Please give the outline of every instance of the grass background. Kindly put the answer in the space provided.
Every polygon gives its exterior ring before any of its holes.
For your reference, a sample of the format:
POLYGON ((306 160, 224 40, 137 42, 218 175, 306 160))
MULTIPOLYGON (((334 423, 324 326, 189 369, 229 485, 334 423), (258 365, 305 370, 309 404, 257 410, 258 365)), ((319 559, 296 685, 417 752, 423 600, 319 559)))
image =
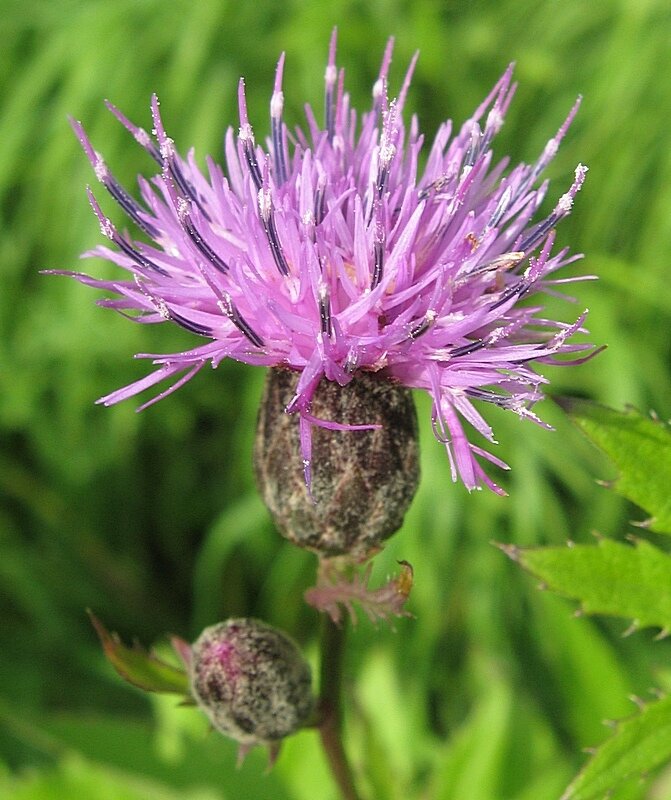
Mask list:
MULTIPOLYGON (((370 2, 87 0, 1 0, 0 13, 0 518, 0 796, 16 800, 86 797, 103 800, 335 799, 314 733, 301 733, 287 742, 275 770, 265 776, 260 752, 236 772, 234 745, 208 731, 197 713, 124 687, 104 661, 83 610, 88 606, 125 638, 159 643, 167 631, 193 639, 203 626, 233 614, 256 615, 291 632, 314 660, 317 618, 301 599, 314 577, 314 560, 277 537, 255 492, 249 458, 263 373, 232 363, 202 374, 172 398, 137 416, 132 402, 108 410, 92 404, 97 397, 142 375, 146 368, 129 357, 137 351, 168 351, 189 344, 188 334, 162 326, 138 327, 94 305, 94 292, 71 281, 38 274, 42 268, 77 268, 78 254, 101 240, 83 190, 93 175, 65 119, 68 113, 80 119, 118 177, 128 186, 152 164, 101 104, 106 97, 149 128, 149 94, 158 92, 166 125, 180 148, 219 156, 224 128, 236 122, 236 79, 245 74, 257 136, 267 132, 267 109, 277 55, 286 49, 286 117, 300 123, 305 99, 320 107, 328 36, 339 25, 339 57, 355 107, 366 107, 386 39, 397 36, 391 86, 398 86, 413 50, 422 50, 409 103, 430 136, 446 115, 461 124, 512 59, 520 87, 495 151, 532 161, 580 93, 585 103, 550 173, 554 198, 564 191, 579 160, 590 166, 587 183, 558 239, 587 255, 581 267, 601 280, 576 286, 579 308, 590 308, 591 341, 609 343, 606 353, 582 368, 548 370, 554 390, 671 415, 669 252, 671 248, 671 8, 666 0, 498 0, 374 0, 370 2)), ((348 744, 367 797, 379 799, 538 800, 557 798, 585 757, 580 751, 607 736, 601 720, 629 714, 628 695, 671 685, 671 646, 644 633, 622 640, 622 624, 572 618, 570 605, 542 592, 489 543, 494 539, 522 544, 588 540, 593 530, 623 537, 640 511, 622 504, 594 481, 613 472, 548 401, 539 410, 558 430, 552 434, 487 409, 512 470, 503 480, 511 496, 503 499, 451 485, 445 454, 430 435, 427 399, 418 396, 423 445, 423 483, 403 528, 378 560, 374 575, 381 580, 400 557, 413 562, 417 579, 410 606, 417 619, 398 621, 395 632, 362 622, 350 640, 348 744)), ((660 774, 651 782, 618 788, 615 798, 670 798, 671 775, 660 774)), ((87 264, 98 275, 114 274, 110 264, 87 264)))

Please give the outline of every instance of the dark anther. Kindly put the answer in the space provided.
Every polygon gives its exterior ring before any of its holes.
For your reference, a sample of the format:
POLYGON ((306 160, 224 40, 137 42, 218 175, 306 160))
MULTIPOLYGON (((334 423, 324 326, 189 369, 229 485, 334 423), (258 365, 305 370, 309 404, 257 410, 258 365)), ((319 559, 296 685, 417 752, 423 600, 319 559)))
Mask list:
POLYGON ((471 167, 475 162, 480 152, 481 133, 478 125, 476 123, 471 132, 471 139, 463 164, 464 167, 471 167))
POLYGON ((195 189, 188 179, 184 175, 176 159, 171 157, 168 164, 171 175, 182 194, 196 205, 205 219, 209 222, 211 218, 197 194, 195 189))
POLYGON ((452 349, 449 354, 452 357, 459 357, 467 355, 483 348, 487 344, 486 340, 479 339, 465 345, 452 349))
POLYGON ((374 246, 374 270, 371 284, 371 288, 376 288, 379 284, 383 276, 384 256, 384 242, 376 239, 374 246))
POLYGON ((448 176, 441 176, 441 177, 433 181, 418 193, 418 200, 421 201, 429 197, 432 192, 436 194, 441 191, 444 187, 448 185, 449 181, 448 176))
POLYGON ((283 276, 289 276, 289 268, 280 243, 273 212, 270 190, 266 188, 262 188, 259 193, 259 209, 261 220, 269 242, 270 249, 278 269, 283 276))
POLYGON ((486 390, 475 388, 467 389, 464 391, 469 397, 491 403, 500 407, 505 408, 509 406, 511 398, 486 390))
POLYGON ((275 173, 277 185, 281 185, 286 181, 287 171, 285 160, 284 146, 282 134, 283 127, 282 118, 277 118, 273 117, 271 121, 274 159, 276 173, 275 173))
POLYGON ((262 348, 264 343, 260 336, 255 332, 238 311, 229 295, 225 294, 222 300, 219 301, 218 304, 221 310, 250 342, 257 347, 262 348))
POLYGON ((158 237, 158 230, 152 225, 144 220, 142 215, 145 211, 135 200, 111 174, 107 173, 101 181, 110 194, 137 226, 143 230, 149 237, 154 239, 158 237))
POLYGON ((213 333, 212 329, 189 320, 170 308, 168 311, 170 319, 174 321, 182 327, 189 331, 202 336, 212 337, 213 333))
POLYGON ((330 301, 328 290, 326 286, 321 286, 319 290, 319 299, 318 301, 322 334, 330 337, 332 333, 332 325, 330 301))
POLYGON ((495 310, 507 302, 513 297, 517 295, 520 296, 528 290, 530 284, 525 280, 521 280, 511 286, 503 293, 499 299, 488 307, 490 311, 495 310))
POLYGON ((435 311, 429 310, 425 315, 424 319, 409 331, 409 338, 414 341, 428 331, 433 325, 437 316, 435 311))
POLYGON ((169 273, 142 254, 114 230, 112 237, 112 241, 118 246, 121 251, 143 268, 154 271, 166 277, 169 273))
MULTIPOLYGON (((332 141, 335 133, 335 116, 336 112, 335 103, 335 76, 331 82, 327 77, 325 93, 325 125, 328 135, 330 141, 332 141)), ((335 66, 333 70, 335 73, 335 66)))
POLYGON ((509 208, 512 195, 511 187, 507 187, 501 196, 495 209, 487 225, 488 228, 493 228, 497 226, 503 216, 509 208))
POLYGON ((554 227, 558 220, 558 215, 554 212, 544 220, 539 223, 529 231, 525 239, 523 239, 517 249, 523 251, 528 251, 534 248, 545 235, 554 227))
POLYGON ((376 184, 377 199, 380 200, 386 190, 390 171, 389 165, 379 166, 376 184))
POLYGON ((204 255, 216 269, 223 273, 228 272, 229 267, 217 254, 203 238, 195 227, 190 215, 187 211, 180 215, 184 229, 202 255, 204 255))
POLYGON ((315 226, 321 224, 325 215, 325 185, 319 183, 314 199, 314 214, 315 226))
POLYGON ((257 190, 260 190, 262 185, 262 178, 260 169, 255 155, 253 139, 249 138, 245 138, 242 142, 244 156, 246 161, 253 181, 257 190))

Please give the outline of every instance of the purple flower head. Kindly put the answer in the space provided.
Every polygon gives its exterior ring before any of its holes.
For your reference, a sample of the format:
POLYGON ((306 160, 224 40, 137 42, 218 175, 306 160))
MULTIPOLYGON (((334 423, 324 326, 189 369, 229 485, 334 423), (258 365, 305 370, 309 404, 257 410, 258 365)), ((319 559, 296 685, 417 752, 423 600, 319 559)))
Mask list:
POLYGON ((237 133, 229 127, 225 140, 226 172, 208 157, 206 175, 197 165, 192 151, 182 159, 164 128, 156 96, 152 100, 153 136, 130 122, 112 104, 107 106, 156 162, 161 172, 150 180, 139 178, 141 203, 118 184, 78 123, 72 123, 98 179, 151 242, 133 241, 114 227, 89 189, 89 200, 111 247, 97 247, 88 255, 101 256, 130 272, 130 279, 109 281, 69 272, 84 283, 113 292, 117 298, 98 301, 142 323, 174 322, 205 340, 191 349, 170 355, 139 354, 157 366, 153 373, 99 400, 109 406, 169 379, 171 384, 142 408, 171 393, 209 363, 215 368, 225 357, 261 366, 284 366, 300 373, 295 395, 285 411, 299 416, 306 481, 310 481, 310 426, 349 430, 348 421, 326 421, 311 416, 311 397, 322 379, 346 385, 364 371, 431 394, 434 435, 445 444, 455 481, 459 476, 469 490, 483 485, 502 492, 482 470, 481 458, 504 468, 506 464, 468 440, 465 428, 471 427, 493 444, 493 432, 476 407, 488 402, 540 423, 532 409, 546 380, 534 370, 537 363, 578 363, 586 358, 556 361, 556 356, 592 348, 569 340, 583 328, 584 313, 572 325, 544 318, 541 301, 521 298, 540 295, 562 281, 548 277, 577 258, 565 249, 553 253, 554 227, 568 214, 588 168, 578 165, 574 181, 546 218, 534 219, 549 185, 538 179, 554 156, 578 108, 578 101, 535 163, 508 168, 507 158, 493 164, 491 141, 501 127, 515 89, 509 68, 468 121, 453 135, 451 121, 442 124, 420 170, 423 139, 416 116, 404 127, 403 111, 416 56, 396 99, 388 99, 387 80, 393 41, 387 46, 369 110, 358 118, 344 89, 344 71, 337 68, 334 32, 325 77, 325 121, 322 127, 306 105, 307 128, 289 131, 283 119, 283 54, 279 60, 270 107, 271 134, 266 150, 257 143, 247 112, 243 79, 238 91, 240 126, 237 133))

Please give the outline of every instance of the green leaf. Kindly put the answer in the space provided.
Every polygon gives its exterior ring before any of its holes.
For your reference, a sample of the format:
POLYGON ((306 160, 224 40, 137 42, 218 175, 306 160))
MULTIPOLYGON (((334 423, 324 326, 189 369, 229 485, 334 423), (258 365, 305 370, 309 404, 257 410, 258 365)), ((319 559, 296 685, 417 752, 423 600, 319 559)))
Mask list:
POLYGON ((558 402, 576 424, 617 466, 620 476, 612 486, 617 492, 645 509, 652 516, 647 527, 656 532, 671 534, 671 435, 669 426, 645 416, 634 410, 621 412, 584 400, 572 398, 559 398, 558 402))
POLYGON ((634 546, 603 538, 595 545, 572 545, 568 547, 553 547, 522 549, 502 544, 503 550, 551 589, 565 596, 579 600, 583 611, 590 614, 603 614, 624 617, 631 620, 635 628, 655 626, 661 628, 664 633, 671 631, 671 557, 644 540, 636 540, 634 546))
POLYGON ((615 789, 631 777, 639 777, 671 758, 671 696, 666 696, 661 699, 645 705, 640 714, 616 724, 614 735, 600 746, 562 796, 561 800, 600 800, 611 790, 615 789))
POLYGON ((144 650, 137 644, 131 648, 123 644, 117 634, 109 632, 90 610, 89 617, 100 638, 106 656, 117 672, 125 680, 144 691, 181 694, 190 700, 188 677, 185 672, 161 660, 151 653, 144 650))

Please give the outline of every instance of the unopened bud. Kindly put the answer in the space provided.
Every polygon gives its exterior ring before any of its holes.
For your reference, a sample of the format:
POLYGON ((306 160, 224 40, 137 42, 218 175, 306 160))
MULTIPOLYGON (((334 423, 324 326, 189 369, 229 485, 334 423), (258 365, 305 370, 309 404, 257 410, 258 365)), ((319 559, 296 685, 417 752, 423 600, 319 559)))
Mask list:
POLYGON ((284 633, 255 619, 241 618, 226 621, 206 628, 192 647, 189 659, 189 670, 193 697, 216 729, 244 745, 251 745, 275 742, 294 732, 304 724, 313 707, 310 669, 294 641, 284 633))
POLYGON ((262 496, 280 532, 293 543, 327 557, 348 554, 356 560, 363 559, 377 550, 399 527, 416 491, 419 477, 419 462, 416 414, 410 390, 370 373, 361 373, 345 386, 323 379, 315 392, 310 409, 312 417, 347 425, 380 425, 376 430, 332 430, 313 424, 311 429, 312 445, 310 490, 306 487, 300 445, 298 414, 286 414, 285 409, 294 396, 299 374, 289 370, 274 368, 269 371, 259 415, 255 453, 256 476, 262 496))

